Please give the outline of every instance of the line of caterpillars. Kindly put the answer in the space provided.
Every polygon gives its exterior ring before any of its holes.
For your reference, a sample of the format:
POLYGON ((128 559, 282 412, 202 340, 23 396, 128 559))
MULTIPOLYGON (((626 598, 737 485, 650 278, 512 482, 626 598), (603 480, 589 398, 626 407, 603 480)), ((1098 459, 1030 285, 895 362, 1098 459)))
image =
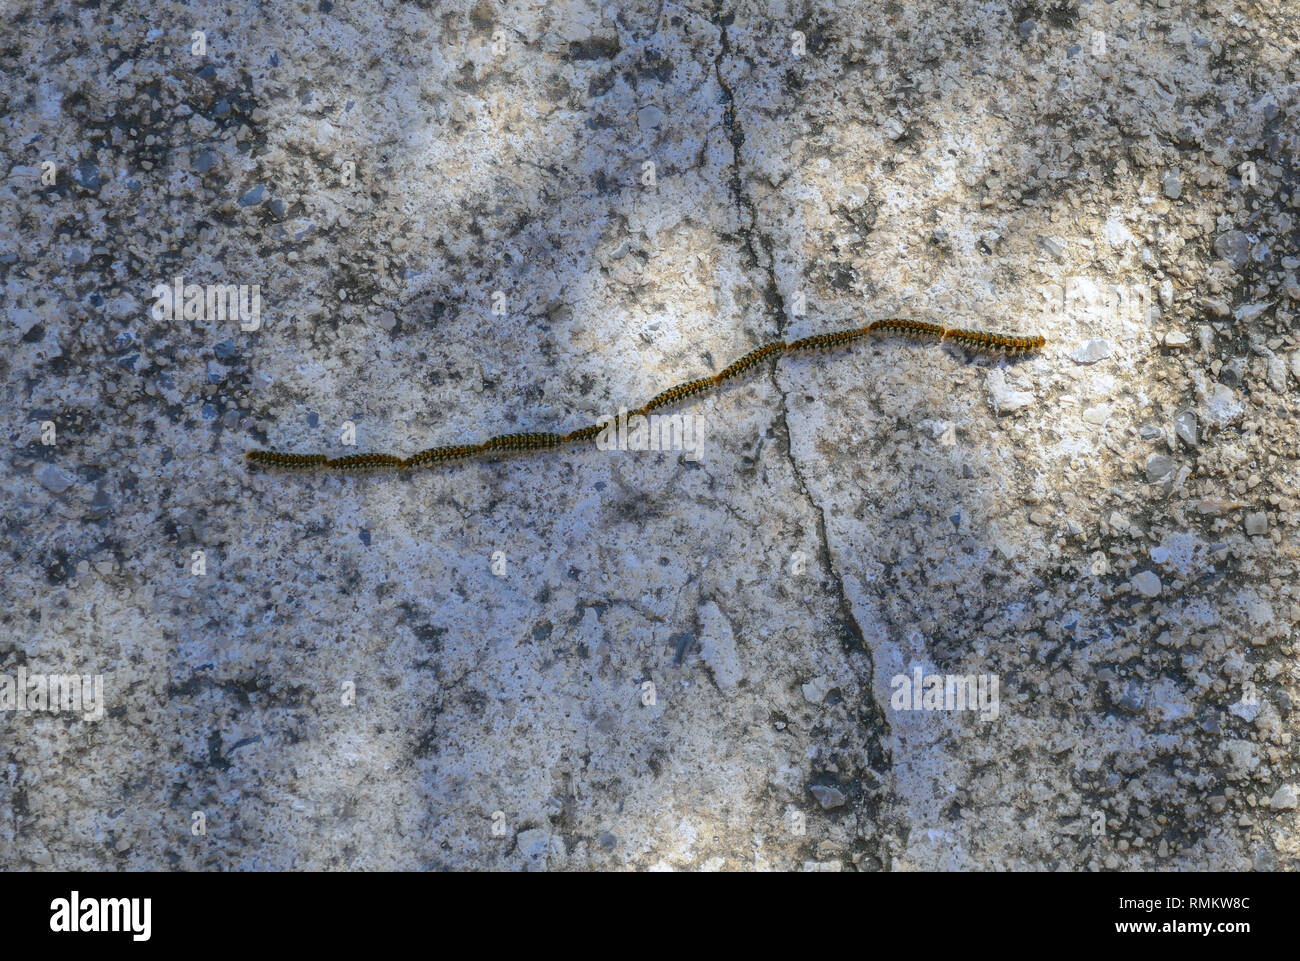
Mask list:
MULTIPOLYGON (((920 321, 890 319, 877 321, 866 326, 803 338, 792 342, 774 341, 747 354, 714 376, 686 382, 662 392, 628 415, 645 415, 707 391, 746 372, 771 357, 794 352, 840 347, 872 334, 897 334, 913 338, 956 343, 977 351, 1022 354, 1041 349, 1046 342, 1043 336, 1012 336, 969 329, 951 328, 920 321)), ((445 463, 487 454, 542 450, 595 439, 603 428, 598 424, 565 434, 545 433, 515 433, 498 436, 482 443, 430 448, 406 458, 381 453, 359 454, 330 458, 322 454, 294 454, 259 450, 249 451, 245 456, 251 464, 268 467, 309 470, 361 471, 391 469, 406 470, 445 463)))

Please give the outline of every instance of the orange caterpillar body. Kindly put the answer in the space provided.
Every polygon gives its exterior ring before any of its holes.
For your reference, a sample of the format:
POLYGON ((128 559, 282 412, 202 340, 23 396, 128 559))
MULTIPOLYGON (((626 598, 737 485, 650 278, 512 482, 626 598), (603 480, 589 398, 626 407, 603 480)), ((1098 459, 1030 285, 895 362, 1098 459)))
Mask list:
POLYGON ((1032 336, 1013 336, 956 328, 944 330, 943 339, 957 341, 973 349, 983 351, 998 351, 1010 354, 1025 353, 1041 349, 1045 343, 1045 339, 1042 335, 1032 336))

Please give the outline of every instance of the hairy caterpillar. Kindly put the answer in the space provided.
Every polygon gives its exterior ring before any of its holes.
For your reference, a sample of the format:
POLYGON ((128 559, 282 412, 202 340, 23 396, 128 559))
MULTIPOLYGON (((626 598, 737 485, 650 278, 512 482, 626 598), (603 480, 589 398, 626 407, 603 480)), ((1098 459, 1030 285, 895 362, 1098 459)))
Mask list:
POLYGON ((872 331, 870 327, 860 328, 807 337, 792 342, 785 345, 785 352, 789 353, 802 350, 823 349, 844 345, 867 335, 872 331))
POLYGON ((327 463, 328 457, 319 454, 303 455, 289 454, 271 451, 254 450, 247 452, 246 457, 249 462, 260 465, 278 467, 288 469, 310 469, 322 467, 327 463))
POLYGON ((393 455, 375 453, 344 456, 328 460, 325 466, 332 470, 357 471, 393 468, 400 468, 403 464, 403 460, 393 455))
POLYGON ((561 435, 550 433, 516 433, 495 437, 488 441, 484 448, 508 451, 519 451, 547 449, 559 446, 564 441, 561 435))
POLYGON ((713 378, 702 378, 678 385, 657 395, 643 407, 632 412, 643 415, 660 408, 672 405, 683 399, 707 391, 717 384, 713 378))
POLYGON ((951 328, 944 331, 943 339, 957 341, 975 350, 988 351, 999 351, 1011 354, 1023 353, 1041 349, 1045 343, 1045 339, 1042 335, 1032 336, 1012 336, 973 330, 951 328))
POLYGON ((866 328, 871 332, 885 332, 896 333, 912 337, 931 337, 942 340, 945 332, 944 327, 930 323, 917 321, 891 319, 874 322, 866 328))
MULTIPOLYGON (((751 351, 713 376, 689 381, 662 392, 631 413, 643 415, 708 391, 748 371, 770 357, 795 352, 841 346, 876 333, 891 333, 939 342, 952 341, 976 351, 1018 354, 1040 350, 1047 341, 1042 335, 1015 336, 961 328, 949 328, 928 322, 885 318, 860 327, 807 337, 787 343, 779 339, 751 351)), ((251 465, 289 469, 321 469, 355 471, 390 469, 405 470, 450 462, 480 455, 551 449, 596 438, 603 428, 598 424, 564 434, 531 432, 500 435, 481 443, 428 448, 405 459, 385 453, 356 454, 332 459, 322 454, 296 454, 258 450, 246 452, 246 459, 251 465)))
POLYGON ((409 457, 401 465, 402 469, 410 469, 432 464, 441 463, 462 459, 478 454, 483 450, 483 445, 454 445, 427 449, 409 457))
POLYGON ((1045 345, 1044 336, 1014 336, 960 328, 948 328, 925 322, 902 320, 882 320, 869 325, 868 330, 895 333, 918 338, 931 338, 941 341, 955 341, 973 350, 988 352, 1004 352, 1010 354, 1025 353, 1040 349, 1045 345))
POLYGON ((748 370, 768 357, 786 350, 788 346, 782 341, 776 341, 768 344, 749 353, 723 370, 712 378, 712 384, 717 385, 748 370))
POLYGON ((602 426, 598 424, 576 430, 564 436, 564 443, 578 443, 596 438, 602 430, 602 426))

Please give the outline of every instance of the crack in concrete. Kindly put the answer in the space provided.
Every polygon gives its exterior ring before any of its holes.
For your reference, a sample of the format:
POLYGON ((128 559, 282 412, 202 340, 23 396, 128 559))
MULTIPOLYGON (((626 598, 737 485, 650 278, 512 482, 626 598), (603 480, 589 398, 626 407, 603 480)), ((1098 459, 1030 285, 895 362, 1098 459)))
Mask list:
MULTIPOLYGON (((741 175, 744 131, 737 118, 735 91, 723 74, 723 61, 732 51, 727 30, 735 15, 723 15, 720 1, 715 3, 713 22, 719 31, 720 49, 714 61, 714 69, 724 100, 723 124, 733 148, 729 185, 733 200, 742 215, 739 231, 748 257, 746 267, 762 269, 766 277, 764 299, 775 325, 777 338, 783 338, 787 308, 775 271, 774 242, 760 227, 756 202, 746 195, 741 175), (765 256, 765 263, 759 258, 759 247, 765 256)), ((861 722, 879 749, 865 757, 866 766, 884 776, 893 762, 886 744, 891 729, 874 693, 874 658, 846 591, 843 576, 833 563, 824 508, 816 500, 793 451, 788 415, 788 392, 780 387, 775 363, 770 372, 773 386, 781 398, 778 419, 785 457, 803 494, 816 517, 819 560, 833 582, 843 627, 851 636, 868 663, 864 686, 867 694, 861 722)), ((887 846, 882 846, 881 856, 888 865, 887 846)))

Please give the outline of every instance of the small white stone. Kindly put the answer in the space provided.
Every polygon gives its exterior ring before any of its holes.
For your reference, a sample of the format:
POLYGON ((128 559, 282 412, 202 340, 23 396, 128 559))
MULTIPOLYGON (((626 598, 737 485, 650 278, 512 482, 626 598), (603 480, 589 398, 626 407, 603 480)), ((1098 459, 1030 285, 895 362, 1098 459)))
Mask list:
POLYGON ((1142 571, 1133 577, 1130 583, 1134 590, 1146 597, 1151 598, 1157 597, 1161 593, 1162 585, 1158 576, 1150 571, 1142 571))
POLYGON ((1180 349, 1185 347, 1190 343, 1190 339, 1187 334, 1181 331, 1170 331, 1164 335, 1164 343, 1166 347, 1174 349, 1180 349))
POLYGON ((1071 354, 1071 359, 1080 364, 1092 364, 1108 358, 1110 354, 1109 344, 1103 339, 1091 339, 1071 354))
POLYGON ((1103 405, 1099 405, 1085 410, 1082 415, 1082 419, 1086 422, 1096 425, 1104 425, 1109 414, 1109 407, 1103 405))
POLYGON ((1250 722, 1254 721, 1260 710, 1258 701, 1251 703, 1247 703, 1243 701, 1238 701, 1229 706, 1229 712, 1234 715, 1250 722))
POLYGON ((1107 243, 1113 247, 1121 247, 1134 241, 1134 237, 1117 212, 1111 214, 1103 228, 1103 235, 1107 243))
POLYGON ((994 409, 999 413, 1006 413, 1021 409, 1033 403, 1035 399, 1032 393, 1012 389, 1007 385, 1004 373, 999 368, 989 371, 987 383, 994 409))
POLYGON ((1246 533, 1250 536, 1262 536, 1268 533, 1268 518, 1264 511, 1248 513, 1245 518, 1244 525, 1246 533))
POLYGON ((1229 776, 1235 779, 1242 779, 1259 766, 1260 762, 1257 745, 1248 741, 1237 739, 1225 741, 1223 748, 1229 769, 1229 776))
POLYGON ((1248 322, 1254 319, 1265 310, 1272 305, 1272 301, 1268 302, 1246 304, 1239 307, 1233 312, 1234 319, 1240 322, 1248 322))
POLYGON ((1153 483, 1161 480, 1173 472, 1178 464, 1171 458, 1162 454, 1153 454, 1148 457, 1145 467, 1148 481, 1153 483))
POLYGON ((1206 421, 1218 428, 1226 427, 1244 415, 1246 409, 1244 403, 1238 399, 1236 392, 1224 384, 1216 383, 1208 392, 1203 409, 1206 421))
POLYGON ((1282 393, 1286 390, 1287 382, 1287 373, 1286 364, 1282 357, 1276 355, 1268 359, 1267 366, 1267 379, 1270 386, 1276 393, 1282 393))
POLYGON ((802 693, 806 700, 813 704, 821 703, 834 685, 831 679, 825 675, 819 675, 801 686, 802 693))
POLYGON ((520 832, 517 836, 517 849, 530 870, 541 870, 545 868, 547 857, 550 851, 551 839, 547 833, 540 829, 530 829, 520 832))
POLYGON ((1269 803, 1272 810, 1291 810, 1296 808, 1298 801, 1296 788, 1289 784, 1284 784, 1273 795, 1269 803))
POLYGON ((1195 447, 1198 443, 1198 436, 1197 421, 1194 413, 1188 409, 1180 412, 1174 418, 1174 430, 1178 437, 1188 446, 1195 447))
POLYGON ((664 115, 662 110, 656 106, 651 105, 641 108, 638 112, 638 124, 644 130, 653 129, 659 127, 664 119, 664 115))
POLYGON ((810 791, 825 810, 831 809, 842 806, 846 800, 845 794, 836 787, 817 784, 810 787, 810 791))
POLYGON ((47 464, 40 469, 37 474, 37 480, 47 489, 56 493, 62 493, 72 486, 76 481, 75 477, 57 465, 47 464))

